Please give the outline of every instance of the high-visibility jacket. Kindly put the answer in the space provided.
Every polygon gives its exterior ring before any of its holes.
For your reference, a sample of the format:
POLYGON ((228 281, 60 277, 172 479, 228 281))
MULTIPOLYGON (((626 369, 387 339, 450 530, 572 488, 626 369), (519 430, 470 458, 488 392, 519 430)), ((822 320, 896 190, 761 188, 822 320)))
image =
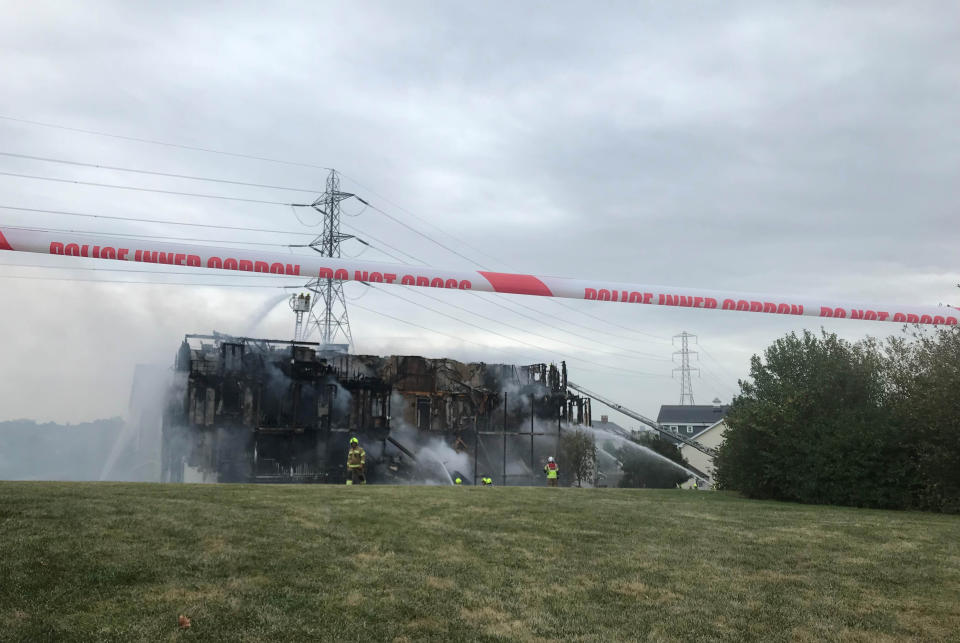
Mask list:
POLYGON ((462 484, 462 480, 460 477, 456 477, 454 481, 454 482, 456 485, 460 485, 462 484))
POLYGON ((493 484, 492 478, 487 477, 483 477, 482 479, 482 483, 484 486, 488 486, 493 484))
POLYGON ((554 462, 548 462, 544 468, 548 479, 556 479, 558 476, 558 465, 554 462))
POLYGON ((365 467, 365 452, 362 447, 356 446, 349 450, 347 458, 347 467, 350 469, 361 469, 365 467))

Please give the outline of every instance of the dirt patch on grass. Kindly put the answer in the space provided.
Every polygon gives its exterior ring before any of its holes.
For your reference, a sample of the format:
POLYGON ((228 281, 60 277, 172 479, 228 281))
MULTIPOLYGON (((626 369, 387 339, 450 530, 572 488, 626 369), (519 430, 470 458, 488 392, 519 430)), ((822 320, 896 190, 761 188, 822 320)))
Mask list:
POLYGON ((797 584, 806 586, 810 585, 810 581, 808 577, 795 574, 789 574, 778 571, 770 570, 761 570, 754 574, 745 575, 743 578, 750 581, 755 581, 772 582, 780 584, 797 584))
POLYGON ((205 539, 203 542, 203 551, 207 554, 218 554, 223 552, 227 547, 227 543, 223 537, 211 537, 205 539))
POLYGON ((12 623, 26 620, 30 617, 28 613, 17 609, 12 610, 7 618, 8 621, 12 623))
POLYGON ((522 620, 513 618, 507 613, 488 606, 473 610, 463 607, 460 612, 461 618, 472 626, 479 628, 488 636, 496 636, 525 641, 534 640, 532 635, 522 620))
POLYGON ((360 605, 364 600, 363 594, 354 591, 349 593, 344 600, 344 604, 349 607, 356 607, 360 605))
POLYGON ((468 558, 466 553, 462 547, 447 545, 439 548, 433 553, 436 558, 445 562, 465 562, 468 558))
POLYGON ((451 579, 428 576, 425 581, 425 585, 431 589, 446 590, 454 589, 455 584, 451 579))
POLYGON ((231 590, 240 590, 254 588, 259 588, 267 585, 271 582, 270 578, 264 575, 250 575, 231 578, 226 582, 226 587, 231 590))
POLYGON ((640 581, 622 581, 611 584, 610 589, 617 593, 632 597, 645 602, 651 602, 655 604, 663 604, 672 603, 683 598, 682 596, 668 589, 661 587, 650 586, 640 581))
POLYGON ((433 618, 424 617, 410 620, 405 624, 405 628, 407 629, 425 633, 438 633, 446 630, 440 622, 433 618))
POLYGON ((381 564, 395 558, 395 553, 391 551, 384 552, 378 549, 372 549, 359 552, 353 556, 354 561, 360 564, 365 565, 374 563, 381 564))

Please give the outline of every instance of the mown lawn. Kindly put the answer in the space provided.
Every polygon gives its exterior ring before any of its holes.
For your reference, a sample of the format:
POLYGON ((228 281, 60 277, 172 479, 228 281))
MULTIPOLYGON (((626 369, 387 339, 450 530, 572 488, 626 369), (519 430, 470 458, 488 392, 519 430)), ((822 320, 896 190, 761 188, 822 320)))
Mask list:
POLYGON ((181 485, 93 483, 0 483, 0 640, 328 640, 332 641, 575 640, 758 640, 960 640, 960 517, 747 501, 719 492, 510 488, 181 485), (192 619, 190 629, 177 628, 180 613, 192 619))

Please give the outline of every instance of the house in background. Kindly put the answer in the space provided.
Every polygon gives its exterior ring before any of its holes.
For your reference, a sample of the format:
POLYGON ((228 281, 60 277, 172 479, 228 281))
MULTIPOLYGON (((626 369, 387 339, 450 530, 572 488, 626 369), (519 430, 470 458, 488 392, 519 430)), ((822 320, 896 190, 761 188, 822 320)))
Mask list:
MULTIPOLYGON (((703 474, 713 480, 715 469, 714 458, 688 445, 680 443, 679 448, 680 452, 690 465, 691 469, 703 474)), ((694 438, 697 442, 712 449, 719 449, 724 440, 724 434, 727 428, 725 421, 721 419, 712 425, 701 431, 694 438)), ((686 487, 693 483, 689 481, 682 486, 686 487)))
MULTIPOLYGON (((723 405, 719 399, 715 399, 711 405, 662 405, 657 418, 657 422, 670 433, 690 439, 700 439, 696 437, 723 419, 729 409, 729 405, 723 405)), ((666 435, 662 435, 663 438, 678 444, 679 440, 672 439, 666 435)))

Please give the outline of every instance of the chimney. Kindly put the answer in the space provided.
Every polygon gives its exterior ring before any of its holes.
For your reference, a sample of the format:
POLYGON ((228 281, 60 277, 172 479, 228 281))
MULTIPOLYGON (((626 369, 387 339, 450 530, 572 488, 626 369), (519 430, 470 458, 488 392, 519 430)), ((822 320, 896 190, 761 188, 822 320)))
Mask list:
POLYGON ((608 422, 608 415, 601 415, 601 423, 604 424, 608 422))

